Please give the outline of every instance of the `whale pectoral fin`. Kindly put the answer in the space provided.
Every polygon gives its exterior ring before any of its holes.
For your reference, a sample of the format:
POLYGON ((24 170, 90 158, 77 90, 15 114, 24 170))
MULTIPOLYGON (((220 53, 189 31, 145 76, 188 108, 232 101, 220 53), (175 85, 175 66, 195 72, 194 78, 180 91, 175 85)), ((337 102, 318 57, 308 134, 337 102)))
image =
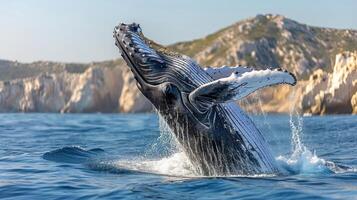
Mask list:
POLYGON ((190 93, 189 98, 190 102, 194 104, 198 108, 210 106, 215 104, 222 103, 229 101, 238 100, 248 95, 256 90, 269 86, 280 84, 296 85, 296 79, 294 75, 289 72, 285 71, 277 70, 272 70, 268 69, 266 70, 256 70, 244 73, 240 75, 236 73, 233 73, 228 77, 223 78, 210 82, 199 87, 190 93))
POLYGON ((241 66, 222 66, 220 67, 204 67, 205 72, 209 74, 212 78, 216 80, 219 79, 230 76, 233 73, 235 73, 239 75, 244 74, 242 73, 253 71, 254 69, 253 67, 241 66))

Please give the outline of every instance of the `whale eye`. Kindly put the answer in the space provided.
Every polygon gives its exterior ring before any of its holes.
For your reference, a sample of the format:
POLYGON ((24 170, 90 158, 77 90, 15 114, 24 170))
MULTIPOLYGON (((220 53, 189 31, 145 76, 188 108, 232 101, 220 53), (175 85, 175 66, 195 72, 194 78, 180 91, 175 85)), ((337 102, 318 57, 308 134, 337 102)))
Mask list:
POLYGON ((165 94, 172 93, 172 85, 170 84, 166 84, 163 89, 163 91, 165 94))
POLYGON ((164 101, 166 105, 172 108, 175 108, 178 102, 178 99, 180 99, 180 92, 176 86, 171 84, 164 84, 166 85, 162 88, 163 96, 162 100, 164 101))
POLYGON ((165 85, 162 89, 162 91, 165 95, 167 97, 174 97, 178 96, 179 92, 180 93, 178 89, 175 85, 169 84, 165 84, 165 85))

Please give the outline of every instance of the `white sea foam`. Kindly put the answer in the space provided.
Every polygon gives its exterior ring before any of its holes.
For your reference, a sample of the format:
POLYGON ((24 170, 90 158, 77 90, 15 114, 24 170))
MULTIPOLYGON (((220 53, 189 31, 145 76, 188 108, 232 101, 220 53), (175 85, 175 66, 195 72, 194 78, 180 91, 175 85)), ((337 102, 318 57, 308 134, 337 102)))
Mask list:
POLYGON ((184 153, 180 152, 181 153, 174 153, 173 155, 163 158, 159 159, 147 160, 142 159, 132 160, 120 160, 113 163, 115 167, 121 168, 148 173, 164 175, 170 176, 185 177, 195 177, 199 175, 195 173, 194 168, 190 161, 184 153))
POLYGON ((331 161, 326 160, 317 156, 315 151, 313 152, 304 146, 303 146, 301 151, 295 151, 292 155, 286 156, 279 155, 276 159, 279 165, 290 174, 299 174, 306 175, 326 173, 340 173, 353 172, 357 172, 356 168, 346 166, 338 165, 331 161))
POLYGON ((291 173, 298 174, 306 174, 315 173, 328 172, 332 171, 328 168, 328 164, 335 165, 331 162, 326 161, 323 159, 318 157, 315 152, 311 152, 302 142, 303 128, 303 118, 298 114, 294 116, 291 110, 290 117, 290 122, 289 120, 292 135, 291 138, 292 154, 289 156, 278 156, 276 159, 283 169, 284 169, 291 173))
MULTIPOLYGON (((168 176, 168 177, 179 178, 179 179, 184 178, 184 179, 189 178, 209 178, 209 176, 205 176, 198 174, 188 158, 183 152, 179 152, 167 157, 155 160, 143 160, 139 159, 135 160, 120 160, 109 163, 101 163, 119 169, 124 169, 143 173, 147 173, 168 176)), ((237 174, 237 175, 232 174, 227 177, 248 177, 252 178, 269 177, 276 176, 276 174, 265 174, 245 175, 241 175, 237 174)), ((224 177, 222 176, 210 176, 213 177, 224 177)))
POLYGON ((296 174, 312 174, 317 173, 334 172, 329 168, 335 166, 334 162, 330 162, 318 157, 315 153, 305 148, 304 149, 303 151, 298 153, 299 154, 294 154, 290 156, 279 156, 276 158, 281 167, 291 173, 296 174))

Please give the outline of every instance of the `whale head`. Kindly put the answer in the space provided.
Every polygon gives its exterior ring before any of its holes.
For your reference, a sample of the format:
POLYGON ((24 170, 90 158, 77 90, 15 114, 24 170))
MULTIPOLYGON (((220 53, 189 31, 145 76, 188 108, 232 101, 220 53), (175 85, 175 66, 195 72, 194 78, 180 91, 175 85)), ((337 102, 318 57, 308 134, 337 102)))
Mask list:
POLYGON ((193 62, 188 57, 168 50, 168 49, 146 38, 143 34, 139 25, 135 23, 131 24, 126 24, 122 23, 115 27, 114 32, 115 44, 119 49, 122 56, 131 70, 137 82, 137 85, 139 89, 151 102, 158 110, 168 108, 168 104, 172 103, 181 97, 183 93, 187 94, 193 91, 198 85, 196 81, 190 77, 192 76, 189 65, 195 65, 195 63, 187 63, 187 67, 184 62, 193 62))

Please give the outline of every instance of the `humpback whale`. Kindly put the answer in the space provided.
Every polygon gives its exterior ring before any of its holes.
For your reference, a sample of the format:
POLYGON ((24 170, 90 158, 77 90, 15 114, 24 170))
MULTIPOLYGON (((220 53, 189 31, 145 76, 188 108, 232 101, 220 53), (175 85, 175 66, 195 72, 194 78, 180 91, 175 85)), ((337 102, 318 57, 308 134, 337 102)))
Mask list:
POLYGON ((139 25, 134 23, 130 24, 120 23, 114 30, 115 43, 124 59, 134 75, 139 89, 146 98, 152 103, 169 127, 180 145, 194 166, 197 173, 201 175, 214 176, 235 175, 239 174, 246 175, 269 173, 273 174, 281 172, 266 141, 251 119, 242 111, 235 101, 240 100, 256 90, 265 87, 280 84, 296 85, 296 78, 292 73, 279 69, 256 70, 251 67, 232 67, 226 66, 218 68, 201 67, 190 57, 173 52, 145 37, 139 25))

